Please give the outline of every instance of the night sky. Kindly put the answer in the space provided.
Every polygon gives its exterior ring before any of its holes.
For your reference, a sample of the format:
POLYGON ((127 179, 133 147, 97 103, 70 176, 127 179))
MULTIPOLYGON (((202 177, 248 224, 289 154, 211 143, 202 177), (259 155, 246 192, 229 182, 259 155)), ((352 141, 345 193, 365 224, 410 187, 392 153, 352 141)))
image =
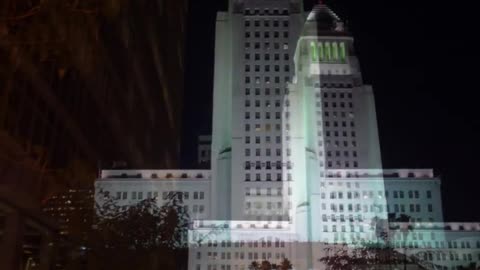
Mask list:
MULTIPOLYGON (((447 6, 436 1, 325 1, 347 24, 355 39, 356 52, 359 57, 365 83, 373 85, 375 97, 384 168, 434 168, 436 174, 442 177, 443 201, 446 221, 480 221, 479 171, 480 135, 479 105, 476 93, 478 86, 478 52, 474 36, 479 32, 474 21, 476 15, 473 1, 452 1, 447 6)), ((190 3, 190 15, 188 23, 185 103, 182 154, 182 166, 189 169, 195 167, 197 135, 211 133, 215 15, 217 10, 226 9, 227 0, 192 1, 190 3)), ((305 2, 306 9, 310 9, 315 1, 305 2)))

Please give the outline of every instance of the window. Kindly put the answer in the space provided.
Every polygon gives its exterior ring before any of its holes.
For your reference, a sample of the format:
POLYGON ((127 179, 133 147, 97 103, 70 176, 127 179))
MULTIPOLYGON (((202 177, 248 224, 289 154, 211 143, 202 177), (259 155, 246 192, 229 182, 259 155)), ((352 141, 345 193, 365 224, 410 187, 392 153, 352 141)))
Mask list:
POLYGON ((432 198, 432 194, 431 191, 427 191, 426 194, 427 198, 430 198, 428 199, 432 198))
POLYGON ((339 45, 339 55, 340 61, 344 62, 346 59, 346 54, 345 43, 343 42, 342 41, 339 45))

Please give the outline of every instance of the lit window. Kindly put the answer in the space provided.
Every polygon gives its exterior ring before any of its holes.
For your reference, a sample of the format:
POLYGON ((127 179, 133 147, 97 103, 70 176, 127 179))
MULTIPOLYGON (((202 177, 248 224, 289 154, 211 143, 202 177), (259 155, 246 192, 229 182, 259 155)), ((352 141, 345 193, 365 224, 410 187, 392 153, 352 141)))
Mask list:
POLYGON ((331 61, 331 49, 330 42, 326 42, 325 45, 325 60, 327 61, 331 61))
POLYGON ((333 60, 337 61, 339 59, 338 46, 337 42, 333 42, 332 45, 332 52, 333 60))
POLYGON ((340 61, 344 62, 346 59, 346 54, 345 43, 343 42, 340 43, 340 49, 339 47, 340 53, 339 51, 340 56, 339 54, 340 58, 340 61))

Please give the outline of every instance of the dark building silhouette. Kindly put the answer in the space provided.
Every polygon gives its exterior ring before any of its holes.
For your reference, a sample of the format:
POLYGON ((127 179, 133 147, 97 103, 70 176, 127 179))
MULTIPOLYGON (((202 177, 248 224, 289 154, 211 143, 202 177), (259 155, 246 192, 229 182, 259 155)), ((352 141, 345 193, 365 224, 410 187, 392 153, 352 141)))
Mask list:
POLYGON ((180 0, 134 1, 110 1, 8 0, 0 3, 0 57, 4 60, 0 66, 0 184, 31 193, 39 199, 55 190, 91 184, 97 167, 139 167, 162 168, 177 166, 179 147, 183 89, 185 22, 188 2, 180 0))

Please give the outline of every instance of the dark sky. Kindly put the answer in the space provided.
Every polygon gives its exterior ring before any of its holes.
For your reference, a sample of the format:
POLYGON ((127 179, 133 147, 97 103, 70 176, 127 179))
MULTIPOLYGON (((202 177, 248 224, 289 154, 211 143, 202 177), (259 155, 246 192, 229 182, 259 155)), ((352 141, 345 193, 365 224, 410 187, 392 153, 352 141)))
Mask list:
MULTIPOLYGON (((325 1, 348 25, 355 39, 356 51, 361 63, 365 83, 373 85, 375 96, 383 162, 385 168, 434 168, 437 175, 442 176, 443 201, 447 221, 480 221, 479 175, 477 171, 480 149, 480 114, 476 91, 480 89, 478 85, 478 51, 474 36, 479 32, 474 21, 476 15, 473 1, 452 1, 447 5, 434 1, 338 1, 325 1)), ((197 135, 211 133, 215 12, 220 9, 226 9, 226 0, 197 1, 190 2, 190 10, 187 51, 186 94, 182 162, 184 168, 193 167, 195 162, 197 135)), ((314 0, 305 2, 306 9, 310 9, 314 0)))

